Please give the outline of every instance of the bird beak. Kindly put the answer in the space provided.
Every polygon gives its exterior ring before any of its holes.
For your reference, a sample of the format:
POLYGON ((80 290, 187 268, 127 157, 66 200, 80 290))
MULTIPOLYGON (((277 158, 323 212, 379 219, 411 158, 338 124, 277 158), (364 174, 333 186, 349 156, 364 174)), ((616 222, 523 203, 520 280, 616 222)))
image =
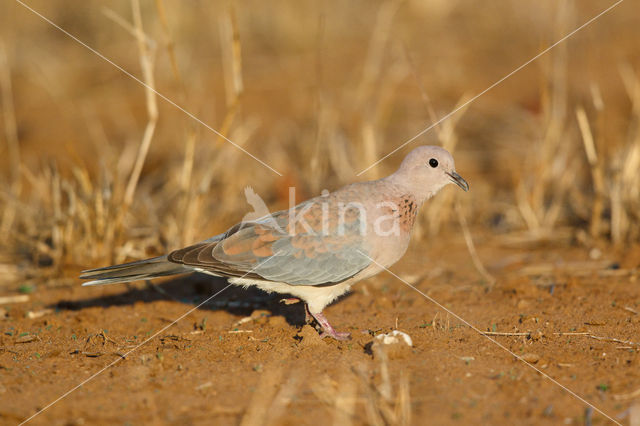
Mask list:
POLYGON ((454 171, 452 172, 446 172, 447 174, 451 179, 452 183, 454 183, 464 190, 465 192, 469 190, 469 186, 467 182, 460 175, 454 171))

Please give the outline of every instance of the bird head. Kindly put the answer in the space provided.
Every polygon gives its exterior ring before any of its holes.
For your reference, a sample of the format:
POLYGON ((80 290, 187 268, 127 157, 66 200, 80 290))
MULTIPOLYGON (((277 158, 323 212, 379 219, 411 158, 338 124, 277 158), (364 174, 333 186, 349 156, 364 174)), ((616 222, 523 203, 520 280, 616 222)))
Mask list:
POLYGON ((469 184, 456 172, 453 158, 450 153, 441 147, 433 146, 420 146, 411 151, 405 158, 397 172, 392 175, 393 179, 397 184, 407 187, 420 201, 424 201, 434 195, 442 188, 446 185, 452 183, 457 185, 465 191, 469 191, 469 184))

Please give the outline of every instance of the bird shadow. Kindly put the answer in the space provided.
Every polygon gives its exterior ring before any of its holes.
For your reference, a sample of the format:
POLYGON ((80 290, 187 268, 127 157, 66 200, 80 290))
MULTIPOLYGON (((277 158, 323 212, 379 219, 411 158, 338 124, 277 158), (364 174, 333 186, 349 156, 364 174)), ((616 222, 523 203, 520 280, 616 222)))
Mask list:
MULTIPOLYGON (((120 293, 100 296, 77 300, 61 300, 48 307, 61 311, 79 311, 89 308, 133 305, 139 303, 151 303, 164 300, 171 300, 190 305, 199 306, 198 310, 225 311, 237 316, 249 316, 256 310, 268 310, 272 316, 281 316, 292 326, 301 326, 305 324, 305 309, 303 303, 285 304, 282 300, 292 296, 276 293, 269 294, 255 287, 244 288, 233 285, 225 289, 228 285, 226 279, 214 277, 202 274, 195 273, 190 275, 184 275, 155 284, 148 281, 146 286, 142 287, 128 283, 120 285, 127 289, 120 293)), ((350 296, 346 295, 339 300, 350 296)))

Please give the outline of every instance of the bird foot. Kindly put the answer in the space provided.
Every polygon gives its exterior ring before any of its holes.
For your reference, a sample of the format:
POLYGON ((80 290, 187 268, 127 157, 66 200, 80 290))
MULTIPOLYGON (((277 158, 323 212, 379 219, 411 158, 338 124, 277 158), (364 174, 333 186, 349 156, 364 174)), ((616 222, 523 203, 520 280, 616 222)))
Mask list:
POLYGON ((311 313, 323 330, 324 331, 320 334, 320 338, 329 337, 333 338, 339 341, 345 341, 351 339, 351 334, 347 332, 337 332, 330 324, 326 317, 321 313, 311 313))

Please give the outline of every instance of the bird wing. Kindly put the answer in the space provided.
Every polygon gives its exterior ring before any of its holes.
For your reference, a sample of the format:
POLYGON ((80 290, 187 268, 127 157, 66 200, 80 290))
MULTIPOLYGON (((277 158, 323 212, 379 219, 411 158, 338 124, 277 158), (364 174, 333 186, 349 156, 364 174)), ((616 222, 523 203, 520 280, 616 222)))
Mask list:
POLYGON ((365 242, 361 215, 348 208, 341 212, 335 204, 316 202, 311 200, 290 210, 278 212, 257 221, 235 225, 219 238, 203 242, 171 253, 168 257, 170 261, 202 269, 225 276, 261 279, 295 285, 315 285, 341 282, 355 275, 371 263, 365 242))

